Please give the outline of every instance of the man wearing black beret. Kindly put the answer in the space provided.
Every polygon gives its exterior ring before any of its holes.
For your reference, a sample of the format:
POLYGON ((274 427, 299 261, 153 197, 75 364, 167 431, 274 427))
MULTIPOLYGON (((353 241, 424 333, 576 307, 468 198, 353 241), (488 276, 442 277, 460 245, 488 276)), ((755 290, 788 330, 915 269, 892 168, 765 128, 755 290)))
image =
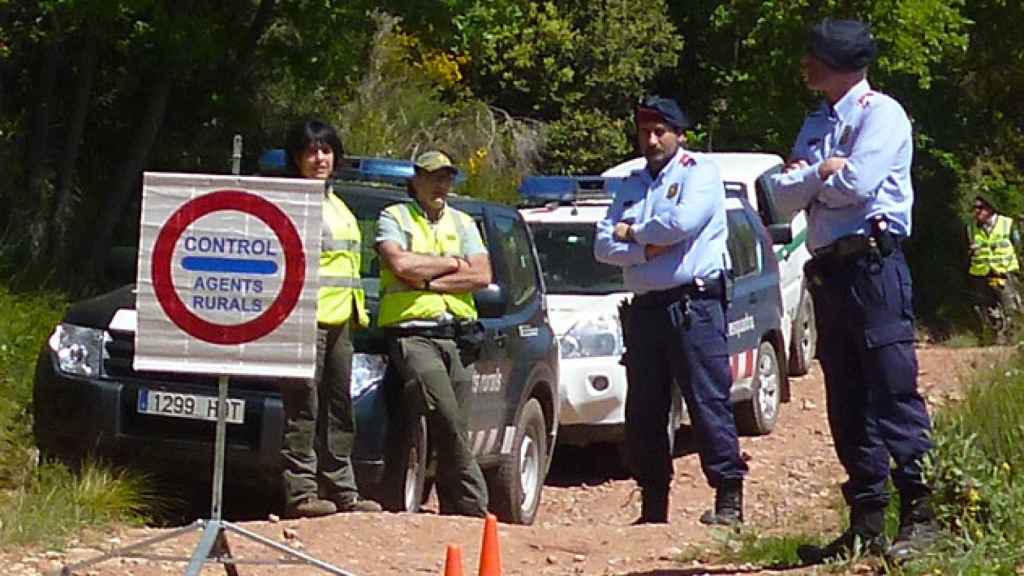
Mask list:
POLYGON ((922 461, 931 447, 931 424, 924 401, 918 391, 911 276, 900 245, 910 235, 913 194, 910 172, 913 150, 911 123, 898 101, 869 87, 865 70, 878 53, 868 25, 853 20, 825 20, 809 29, 807 51, 801 60, 806 86, 825 95, 825 102, 806 118, 784 172, 773 177, 779 206, 793 210, 808 210, 808 246, 814 256, 805 269, 815 308, 819 335, 818 354, 825 377, 829 422, 837 454, 849 477, 841 489, 851 509, 849 529, 826 546, 802 546, 797 552, 806 563, 820 563, 860 553, 887 554, 892 561, 905 561, 933 541, 938 533, 930 501, 931 493, 922 476, 922 461), (890 479, 900 495, 900 530, 891 549, 885 535, 885 513, 890 497, 886 482, 890 479))

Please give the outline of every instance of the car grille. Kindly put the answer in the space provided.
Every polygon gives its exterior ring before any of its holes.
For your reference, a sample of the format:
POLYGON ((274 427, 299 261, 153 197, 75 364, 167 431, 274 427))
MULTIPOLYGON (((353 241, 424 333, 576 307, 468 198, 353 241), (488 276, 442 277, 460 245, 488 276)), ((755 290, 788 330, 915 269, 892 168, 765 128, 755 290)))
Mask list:
MULTIPOLYGON (((108 331, 104 340, 103 361, 103 375, 111 379, 128 379, 148 381, 156 383, 175 383, 192 384, 212 388, 212 391, 204 391, 205 394, 216 393, 218 379, 216 375, 143 371, 137 371, 133 369, 134 347, 134 333, 108 331)), ((229 381, 232 389, 263 391, 278 391, 278 380, 273 378, 241 377, 232 376, 229 381)))

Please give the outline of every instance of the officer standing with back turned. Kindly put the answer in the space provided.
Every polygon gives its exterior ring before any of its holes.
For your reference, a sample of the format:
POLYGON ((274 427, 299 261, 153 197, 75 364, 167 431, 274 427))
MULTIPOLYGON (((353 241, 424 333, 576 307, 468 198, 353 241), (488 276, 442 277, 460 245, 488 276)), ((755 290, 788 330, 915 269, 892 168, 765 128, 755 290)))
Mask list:
POLYGON ((934 540, 937 528, 930 502, 931 493, 922 476, 922 461, 930 446, 930 422, 924 401, 917 390, 911 276, 900 244, 910 235, 913 194, 910 173, 913 149, 911 124, 901 105, 891 97, 873 90, 866 80, 866 70, 878 52, 868 26, 858 21, 827 19, 809 29, 807 52, 801 60, 806 86, 825 95, 825 102, 805 119, 785 171, 773 177, 779 205, 794 211, 807 208, 809 225, 808 246, 814 256, 805 269, 817 313, 818 353, 825 378, 828 416, 836 452, 849 477, 841 489, 850 509, 850 528, 826 546, 802 546, 797 552, 806 563, 822 563, 858 553, 887 554, 894 561, 906 560, 934 540), (890 550, 884 531, 886 509, 890 498, 886 483, 890 477, 900 496, 900 532, 890 550))
POLYGON ((707 511, 700 519, 705 524, 733 525, 743 522, 742 503, 743 481, 748 469, 740 454, 730 395, 732 382, 726 338, 725 301, 727 234, 724 188, 716 164, 683 150, 688 120, 674 100, 651 95, 636 110, 637 142, 647 161, 646 167, 626 177, 604 219, 597 224, 595 255, 597 260, 623 268, 625 287, 636 295, 621 317, 627 350, 624 359, 628 381, 625 421, 627 453, 642 494, 642 513, 637 523, 664 523, 668 521, 669 488, 673 470, 667 429, 672 385, 678 385, 686 402, 697 439, 702 470, 716 493, 714 510, 707 511))

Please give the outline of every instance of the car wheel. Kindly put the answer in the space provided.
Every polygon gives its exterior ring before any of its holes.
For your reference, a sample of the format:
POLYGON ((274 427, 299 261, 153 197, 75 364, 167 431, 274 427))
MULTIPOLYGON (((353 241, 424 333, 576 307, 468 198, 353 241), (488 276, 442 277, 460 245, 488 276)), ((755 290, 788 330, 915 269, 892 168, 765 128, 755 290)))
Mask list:
POLYGON ((801 298, 796 317, 793 323, 791 340, 789 364, 789 374, 795 376, 801 376, 808 373, 815 356, 817 335, 815 321, 815 315, 813 301, 809 292, 805 288, 801 294, 801 298))
POLYGON ((533 523, 540 503, 546 468, 547 443, 546 424, 540 403, 535 399, 530 399, 522 408, 517 422, 511 457, 503 461, 496 469, 488 470, 486 475, 489 489, 490 508, 502 522, 528 525, 533 523))
POLYGON ((763 341, 757 349, 756 368, 752 383, 752 398, 735 405, 735 416, 738 432, 743 435, 762 435, 770 433, 774 427, 779 414, 782 374, 775 349, 771 342, 763 341))
POLYGON ((424 499, 427 466, 428 444, 426 418, 420 415, 399 438, 400 445, 395 446, 387 463, 380 500, 382 505, 389 511, 402 511, 415 512, 419 511, 424 499))

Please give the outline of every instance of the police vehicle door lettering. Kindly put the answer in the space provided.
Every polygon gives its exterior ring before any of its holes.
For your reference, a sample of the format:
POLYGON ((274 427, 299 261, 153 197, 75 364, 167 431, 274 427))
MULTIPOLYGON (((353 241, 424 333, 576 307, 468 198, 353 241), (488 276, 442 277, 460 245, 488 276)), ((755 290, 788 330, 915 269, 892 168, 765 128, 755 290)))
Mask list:
POLYGON ((503 375, 499 366, 494 372, 481 374, 476 372, 473 376, 473 392, 476 394, 499 392, 503 386, 503 375))
POLYGON ((749 314, 747 314, 738 320, 730 322, 728 326, 728 337, 737 337, 749 331, 753 331, 755 328, 755 322, 753 316, 749 314))

